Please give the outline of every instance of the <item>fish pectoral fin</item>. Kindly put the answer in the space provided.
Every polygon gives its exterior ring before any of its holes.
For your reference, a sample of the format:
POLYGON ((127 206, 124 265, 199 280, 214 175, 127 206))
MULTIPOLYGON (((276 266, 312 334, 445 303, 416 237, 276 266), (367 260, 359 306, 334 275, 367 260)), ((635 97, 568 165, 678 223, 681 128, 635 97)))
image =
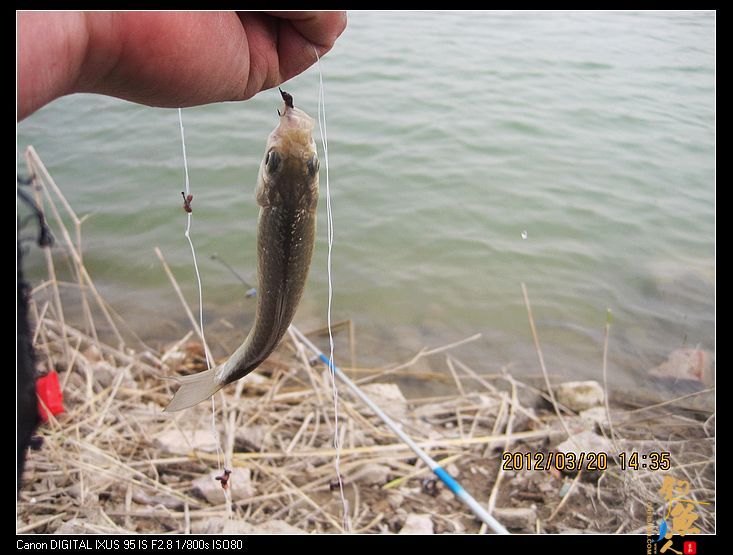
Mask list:
POLYGON ((192 375, 178 378, 180 386, 170 403, 164 410, 164 412, 173 412, 183 410, 194 406, 200 402, 211 397, 211 396, 224 386, 215 380, 215 368, 192 375))

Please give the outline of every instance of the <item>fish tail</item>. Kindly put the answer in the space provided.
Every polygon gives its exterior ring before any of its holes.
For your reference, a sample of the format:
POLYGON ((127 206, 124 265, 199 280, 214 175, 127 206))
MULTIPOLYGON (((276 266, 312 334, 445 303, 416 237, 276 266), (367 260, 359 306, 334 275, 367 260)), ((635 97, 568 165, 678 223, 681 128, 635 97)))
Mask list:
POLYGON ((178 378, 180 385, 169 405, 163 410, 166 412, 173 412, 183 410, 194 406, 202 401, 209 398, 215 393, 222 388, 224 384, 218 382, 215 378, 215 371, 217 367, 191 375, 178 378))

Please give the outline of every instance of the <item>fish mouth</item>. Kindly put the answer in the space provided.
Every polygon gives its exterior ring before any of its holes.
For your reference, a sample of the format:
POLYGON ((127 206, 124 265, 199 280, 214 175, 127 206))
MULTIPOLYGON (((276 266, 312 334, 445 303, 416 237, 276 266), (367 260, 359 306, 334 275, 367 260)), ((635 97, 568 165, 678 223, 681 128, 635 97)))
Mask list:
POLYGON ((278 88, 284 103, 282 108, 277 110, 280 120, 278 126, 274 129, 269 138, 268 143, 271 147, 279 144, 285 152, 302 150, 308 152, 314 149, 312 137, 312 133, 314 129, 314 120, 305 112, 294 105, 293 96, 280 88, 278 88))

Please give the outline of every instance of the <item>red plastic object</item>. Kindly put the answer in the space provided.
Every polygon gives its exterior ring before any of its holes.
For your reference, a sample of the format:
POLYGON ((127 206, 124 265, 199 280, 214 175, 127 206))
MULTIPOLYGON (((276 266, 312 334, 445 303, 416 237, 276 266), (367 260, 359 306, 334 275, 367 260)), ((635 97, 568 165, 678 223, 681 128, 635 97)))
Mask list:
POLYGON ((47 410, 51 412, 54 416, 64 412, 63 398, 58 379, 58 374, 52 370, 36 380, 36 389, 39 400, 38 405, 38 411, 42 422, 48 422, 48 417, 47 410))

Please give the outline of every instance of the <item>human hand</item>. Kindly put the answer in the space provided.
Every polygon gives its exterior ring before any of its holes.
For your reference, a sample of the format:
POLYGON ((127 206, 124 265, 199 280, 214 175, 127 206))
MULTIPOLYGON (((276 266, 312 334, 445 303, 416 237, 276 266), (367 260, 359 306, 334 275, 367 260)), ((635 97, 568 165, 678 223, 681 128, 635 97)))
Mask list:
POLYGON ((276 86, 302 72, 316 61, 314 47, 320 56, 329 51, 346 26, 346 12, 18 12, 18 94, 17 115, 20 120, 54 99, 75 92, 101 93, 152 106, 181 107, 217 102, 248 99, 260 91, 276 86))

